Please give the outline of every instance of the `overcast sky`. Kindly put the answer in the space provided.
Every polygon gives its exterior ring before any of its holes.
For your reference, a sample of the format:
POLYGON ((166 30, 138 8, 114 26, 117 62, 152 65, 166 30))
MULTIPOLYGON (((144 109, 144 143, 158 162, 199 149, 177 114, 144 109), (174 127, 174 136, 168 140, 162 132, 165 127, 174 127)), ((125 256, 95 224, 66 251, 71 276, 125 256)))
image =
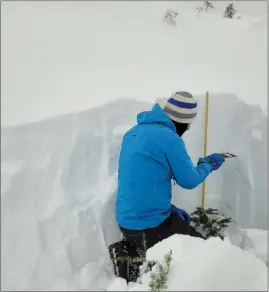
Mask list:
MULTIPOLYGON (((256 30, 248 35, 246 21, 242 19, 240 25, 242 40, 237 39, 231 32, 231 44, 224 41, 228 34, 225 27, 204 27, 192 21, 185 12, 186 4, 174 1, 169 4, 164 2, 101 2, 85 1, 81 2, 71 1, 25 2, 3 1, 1 7, 1 126, 30 122, 52 116, 81 110, 100 105, 112 99, 126 97, 143 99, 167 96, 174 90, 183 89, 201 93, 208 89, 215 91, 231 91, 245 97, 254 95, 259 102, 264 104, 267 83, 266 38, 263 29, 264 21, 257 21, 256 30), (162 22, 163 13, 170 7, 179 9, 178 28, 171 28, 162 22), (205 40, 203 36, 209 29, 212 37, 205 40)), ((266 11, 265 3, 243 3, 236 2, 241 11, 263 18, 266 11)), ((192 2, 188 4, 194 16, 197 3, 192 2)), ((223 9, 225 4, 215 2, 215 7, 223 9)))

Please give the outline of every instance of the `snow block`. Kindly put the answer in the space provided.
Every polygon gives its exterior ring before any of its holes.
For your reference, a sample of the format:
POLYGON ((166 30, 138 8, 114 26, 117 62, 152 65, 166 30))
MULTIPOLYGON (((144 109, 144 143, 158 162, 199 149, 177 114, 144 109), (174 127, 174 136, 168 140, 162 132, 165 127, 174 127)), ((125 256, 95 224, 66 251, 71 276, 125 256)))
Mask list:
MULTIPOLYGON (((236 291, 240 290, 247 291, 265 291, 267 288, 267 266, 258 258, 252 253, 243 250, 231 244, 229 240, 222 241, 218 238, 212 238, 205 240, 183 235, 175 235, 164 240, 147 251, 147 260, 157 260, 161 263, 163 263, 164 256, 171 248, 172 252, 172 259, 168 281, 168 291, 206 291, 211 290, 216 291, 220 290, 225 291, 231 290, 236 291)), ((149 278, 143 277, 142 281, 143 287, 148 287, 149 283, 149 278)))

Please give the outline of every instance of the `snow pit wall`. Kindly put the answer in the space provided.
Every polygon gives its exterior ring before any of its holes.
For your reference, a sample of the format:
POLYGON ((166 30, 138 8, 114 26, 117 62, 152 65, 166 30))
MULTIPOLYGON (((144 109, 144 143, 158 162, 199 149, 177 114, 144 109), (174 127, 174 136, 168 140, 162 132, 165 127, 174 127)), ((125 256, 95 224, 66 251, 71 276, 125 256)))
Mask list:
MULTIPOLYGON (((94 289, 106 289, 105 282, 97 280, 101 272, 107 280, 113 271, 107 252, 107 246, 120 238, 120 233, 115 221, 114 212, 118 157, 120 148, 121 139, 125 131, 136 123, 137 112, 150 109, 153 104, 130 100, 118 100, 105 106, 40 122, 9 128, 1 128, 1 228, 2 235, 1 239, 2 273, 2 289, 6 290, 15 289, 26 290, 49 289, 53 287, 63 278, 73 279, 75 283, 81 269, 87 267, 87 272, 94 275, 85 285, 94 289)), ((239 158, 227 160, 224 166, 208 178, 206 185, 205 206, 217 207, 233 217, 241 227, 267 229, 267 201, 266 132, 267 118, 258 106, 248 105, 231 94, 210 94, 208 140, 208 154, 214 152, 234 152, 239 158)), ((199 113, 189 132, 184 135, 185 143, 194 163, 203 155, 204 111, 204 96, 198 96, 199 113)), ((201 187, 194 190, 184 190, 174 186, 173 202, 191 212, 201 204, 201 187)))

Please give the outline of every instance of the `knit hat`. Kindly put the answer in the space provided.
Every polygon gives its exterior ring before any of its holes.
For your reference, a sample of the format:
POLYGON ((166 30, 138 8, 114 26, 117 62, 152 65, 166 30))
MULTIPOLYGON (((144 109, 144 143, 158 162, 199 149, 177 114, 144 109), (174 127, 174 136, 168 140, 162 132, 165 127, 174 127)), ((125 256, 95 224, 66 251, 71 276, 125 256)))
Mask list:
POLYGON ((172 121, 180 123, 188 124, 192 123, 195 118, 197 114, 197 103, 193 96, 190 93, 182 91, 180 91, 172 94, 171 98, 169 98, 163 108, 172 121))

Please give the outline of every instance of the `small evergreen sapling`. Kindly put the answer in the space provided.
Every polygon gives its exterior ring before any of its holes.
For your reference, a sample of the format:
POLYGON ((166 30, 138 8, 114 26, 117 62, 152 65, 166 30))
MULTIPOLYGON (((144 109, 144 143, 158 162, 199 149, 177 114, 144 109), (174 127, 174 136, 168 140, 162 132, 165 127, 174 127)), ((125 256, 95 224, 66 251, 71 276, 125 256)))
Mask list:
POLYGON ((204 210, 203 208, 199 207, 192 213, 191 214, 191 220, 194 224, 194 226, 193 226, 196 230, 201 232, 205 237, 207 239, 211 237, 220 237, 223 241, 224 237, 223 232, 225 228, 227 228, 232 221, 232 218, 224 218, 226 217, 220 215, 217 209, 207 208, 209 209, 204 210))
POLYGON ((214 7, 212 3, 208 1, 204 1, 205 10, 207 13, 208 8, 209 8, 213 9, 214 7))
POLYGON ((165 14, 164 17, 164 18, 166 21, 167 22, 170 24, 175 25, 176 23, 176 19, 178 15, 178 12, 170 9, 168 9, 165 14))
POLYGON ((143 234, 142 247, 142 249, 138 250, 138 252, 140 256, 141 262, 142 260, 142 264, 140 267, 139 278, 138 276, 137 282, 143 283, 142 282, 141 280, 143 275, 152 270, 153 266, 158 263, 155 261, 148 261, 146 258, 147 244, 145 236, 145 234, 143 234))
POLYGON ((235 4, 231 3, 226 7, 226 8, 224 12, 224 18, 228 18, 232 19, 237 11, 235 10, 233 5, 235 4))
POLYGON ((156 266, 156 271, 155 271, 150 274, 150 278, 149 285, 150 291, 161 291, 165 289, 167 289, 167 284, 168 276, 172 259, 172 250, 169 250, 171 251, 164 255, 164 265, 163 265, 159 263, 156 266))
POLYGON ((204 11, 207 13, 208 9, 209 8, 213 9, 214 7, 212 3, 208 1, 204 1, 204 6, 202 6, 204 7, 200 6, 195 9, 198 10, 198 16, 200 16, 200 13, 204 11))

